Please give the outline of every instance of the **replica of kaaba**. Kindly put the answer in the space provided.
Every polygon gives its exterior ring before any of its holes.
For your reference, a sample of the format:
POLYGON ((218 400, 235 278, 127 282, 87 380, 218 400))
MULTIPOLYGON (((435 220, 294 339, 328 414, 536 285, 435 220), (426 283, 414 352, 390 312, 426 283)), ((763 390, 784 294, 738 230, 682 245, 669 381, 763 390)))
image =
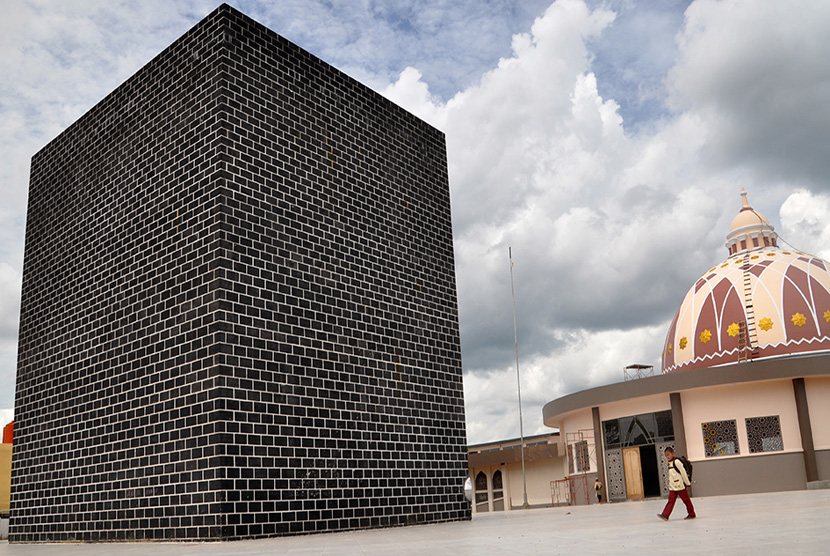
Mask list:
POLYGON ((467 475, 466 434, 446 148, 443 134, 363 85, 227 5, 223 4, 33 156, 27 220, 16 399, 10 542, 46 542, 235 539, 470 519, 470 510, 462 488, 467 475))

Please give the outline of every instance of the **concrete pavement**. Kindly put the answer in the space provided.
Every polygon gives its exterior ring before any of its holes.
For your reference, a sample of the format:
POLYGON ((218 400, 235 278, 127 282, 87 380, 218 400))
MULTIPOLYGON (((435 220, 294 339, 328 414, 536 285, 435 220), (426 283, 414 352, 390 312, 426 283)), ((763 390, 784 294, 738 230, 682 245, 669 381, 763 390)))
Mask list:
POLYGON ((447 555, 624 554, 629 556, 640 553, 657 554, 830 554, 830 489, 730 496, 693 498, 698 516, 695 520, 684 521, 685 509, 679 500, 669 523, 662 521, 655 515, 663 509, 663 500, 504 512, 478 515, 468 522, 217 543, 157 543, 26 545, 0 543, 0 556, 191 556, 212 556, 425 555, 436 556, 447 555))

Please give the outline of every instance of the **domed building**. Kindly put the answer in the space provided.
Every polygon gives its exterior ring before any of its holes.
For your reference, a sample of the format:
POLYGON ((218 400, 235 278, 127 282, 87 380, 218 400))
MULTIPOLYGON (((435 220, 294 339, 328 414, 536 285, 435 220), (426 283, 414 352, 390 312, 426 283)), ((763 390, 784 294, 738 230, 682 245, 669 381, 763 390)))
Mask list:
MULTIPOLYGON (((606 485, 609 501, 667 496, 665 448, 671 446, 694 463, 694 495, 714 495, 830 487, 830 263, 809 254, 780 248, 774 228, 764 216, 750 206, 745 190, 741 192, 742 206, 726 237, 727 259, 707 270, 689 289, 671 322, 662 351, 662 373, 578 392, 550 402, 542 409, 546 426, 558 428, 568 459, 566 473, 573 484, 599 479, 606 485)), ((642 377, 643 366, 634 366, 642 377)))

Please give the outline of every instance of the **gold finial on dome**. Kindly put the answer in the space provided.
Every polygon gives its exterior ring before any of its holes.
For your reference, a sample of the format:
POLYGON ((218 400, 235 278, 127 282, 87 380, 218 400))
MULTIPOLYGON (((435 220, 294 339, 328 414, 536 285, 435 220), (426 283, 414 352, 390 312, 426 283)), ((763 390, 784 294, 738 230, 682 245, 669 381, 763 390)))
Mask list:
POLYGON ((742 206, 738 214, 732 221, 725 245, 728 250, 730 256, 740 252, 750 251, 766 247, 777 247, 777 234, 767 218, 752 208, 748 201, 746 189, 741 187, 742 206))

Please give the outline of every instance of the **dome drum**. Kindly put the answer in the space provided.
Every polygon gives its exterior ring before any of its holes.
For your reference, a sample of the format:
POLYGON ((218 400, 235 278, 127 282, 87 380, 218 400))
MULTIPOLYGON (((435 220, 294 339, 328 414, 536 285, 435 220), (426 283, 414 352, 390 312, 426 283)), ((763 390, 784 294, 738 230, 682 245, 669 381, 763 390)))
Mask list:
POLYGON ((730 255, 734 255, 744 251, 765 247, 776 247, 778 234, 773 231, 762 230, 764 231, 755 231, 740 233, 740 231, 732 238, 728 237, 725 245, 730 255))

